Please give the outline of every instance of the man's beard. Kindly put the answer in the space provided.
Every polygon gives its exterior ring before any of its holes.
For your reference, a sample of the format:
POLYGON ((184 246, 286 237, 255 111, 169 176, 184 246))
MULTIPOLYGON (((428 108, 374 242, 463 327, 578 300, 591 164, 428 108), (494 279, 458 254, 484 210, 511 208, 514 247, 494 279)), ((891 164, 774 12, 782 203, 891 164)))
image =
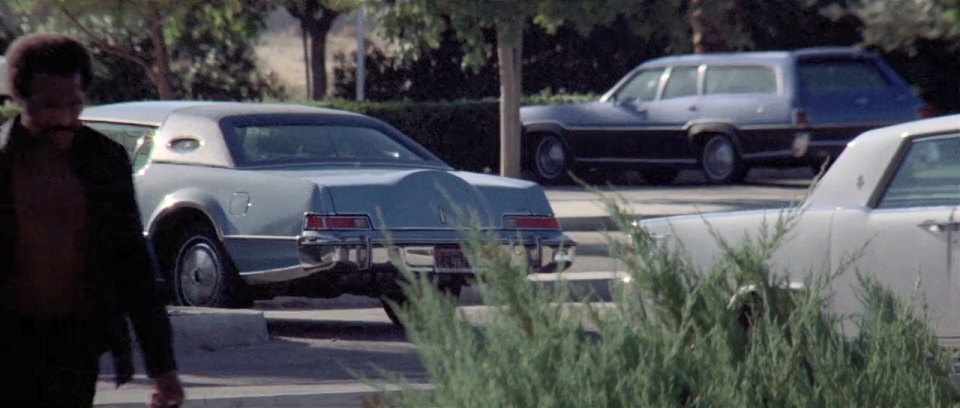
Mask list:
POLYGON ((57 146, 64 149, 69 148, 73 141, 75 135, 79 132, 80 128, 79 126, 57 126, 43 129, 40 134, 41 138, 48 140, 55 144, 57 146))

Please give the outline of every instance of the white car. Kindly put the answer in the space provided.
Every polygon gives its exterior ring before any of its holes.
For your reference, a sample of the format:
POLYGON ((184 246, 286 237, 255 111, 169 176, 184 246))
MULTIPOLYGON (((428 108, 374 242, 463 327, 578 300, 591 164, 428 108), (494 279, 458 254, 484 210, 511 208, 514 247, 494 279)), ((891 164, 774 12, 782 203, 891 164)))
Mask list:
MULTIPOLYGON (((837 267, 860 249, 864 250, 851 268, 878 278, 880 282, 903 297, 909 296, 919 278, 919 289, 930 307, 932 323, 940 340, 960 339, 960 114, 906 123, 866 132, 851 142, 829 171, 800 205, 795 227, 788 232, 787 240, 774 254, 771 261, 774 272, 787 272, 792 283, 803 282, 810 274, 837 267)), ((771 231, 783 210, 771 209, 646 219, 636 223, 670 245, 681 244, 699 266, 711 266, 721 253, 710 228, 731 243, 741 242, 746 236, 756 236, 764 227, 771 231)), ((854 270, 847 270, 830 288, 834 311, 845 314, 862 310, 854 291, 857 281, 854 270)))

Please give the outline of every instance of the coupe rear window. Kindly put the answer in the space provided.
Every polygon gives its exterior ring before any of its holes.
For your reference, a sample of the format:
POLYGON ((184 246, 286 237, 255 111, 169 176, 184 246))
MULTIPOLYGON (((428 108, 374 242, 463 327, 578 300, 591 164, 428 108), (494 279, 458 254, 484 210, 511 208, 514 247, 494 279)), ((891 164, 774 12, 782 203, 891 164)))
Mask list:
POLYGON ((810 61, 799 63, 798 72, 801 88, 806 92, 813 93, 825 93, 876 89, 878 90, 887 88, 889 84, 876 65, 869 61, 853 60, 840 60, 836 61, 810 61))
POLYGON ((238 126, 234 128, 235 139, 230 141, 234 144, 235 159, 238 164, 249 165, 293 164, 320 162, 347 161, 389 162, 394 161, 424 161, 422 158, 386 134, 376 129, 354 126, 312 125, 272 125, 268 126, 238 126))

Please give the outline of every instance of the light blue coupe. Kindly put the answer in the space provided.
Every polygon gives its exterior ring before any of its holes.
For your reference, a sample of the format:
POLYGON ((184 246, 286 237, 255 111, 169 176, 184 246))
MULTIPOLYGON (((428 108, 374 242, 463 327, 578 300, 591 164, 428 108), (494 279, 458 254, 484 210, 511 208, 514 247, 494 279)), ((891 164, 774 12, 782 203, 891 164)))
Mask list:
POLYGON ((454 170, 417 143, 386 123, 360 114, 298 105, 202 102, 134 102, 99 106, 86 109, 81 116, 85 123, 127 147, 134 166, 136 187, 145 233, 151 241, 172 296, 179 304, 216 307, 249 305, 251 300, 280 294, 330 298, 346 293, 394 299, 398 296, 397 269, 390 262, 392 254, 416 272, 435 275, 438 285, 456 294, 474 273, 462 252, 464 218, 459 215, 468 214, 533 272, 552 272, 572 261, 575 243, 563 234, 540 185, 528 181, 454 170))

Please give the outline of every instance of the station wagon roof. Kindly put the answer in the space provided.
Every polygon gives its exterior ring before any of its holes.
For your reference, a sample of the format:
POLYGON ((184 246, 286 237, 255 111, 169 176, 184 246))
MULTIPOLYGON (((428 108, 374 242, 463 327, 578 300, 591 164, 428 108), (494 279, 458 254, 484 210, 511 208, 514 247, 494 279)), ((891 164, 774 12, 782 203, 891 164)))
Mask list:
POLYGON ((86 108, 81 115, 81 119, 146 125, 151 126, 160 126, 167 118, 176 113, 203 117, 215 120, 228 116, 258 114, 301 113, 317 113, 339 115, 356 115, 350 112, 291 104, 273 104, 230 102, 188 101, 143 101, 109 104, 86 108))
POLYGON ((793 57, 805 57, 839 55, 867 55, 867 52, 851 47, 814 47, 788 51, 768 51, 725 53, 693 54, 669 56, 653 59, 643 63, 642 67, 663 66, 681 64, 727 63, 734 62, 749 62, 775 64, 779 64, 793 57))

